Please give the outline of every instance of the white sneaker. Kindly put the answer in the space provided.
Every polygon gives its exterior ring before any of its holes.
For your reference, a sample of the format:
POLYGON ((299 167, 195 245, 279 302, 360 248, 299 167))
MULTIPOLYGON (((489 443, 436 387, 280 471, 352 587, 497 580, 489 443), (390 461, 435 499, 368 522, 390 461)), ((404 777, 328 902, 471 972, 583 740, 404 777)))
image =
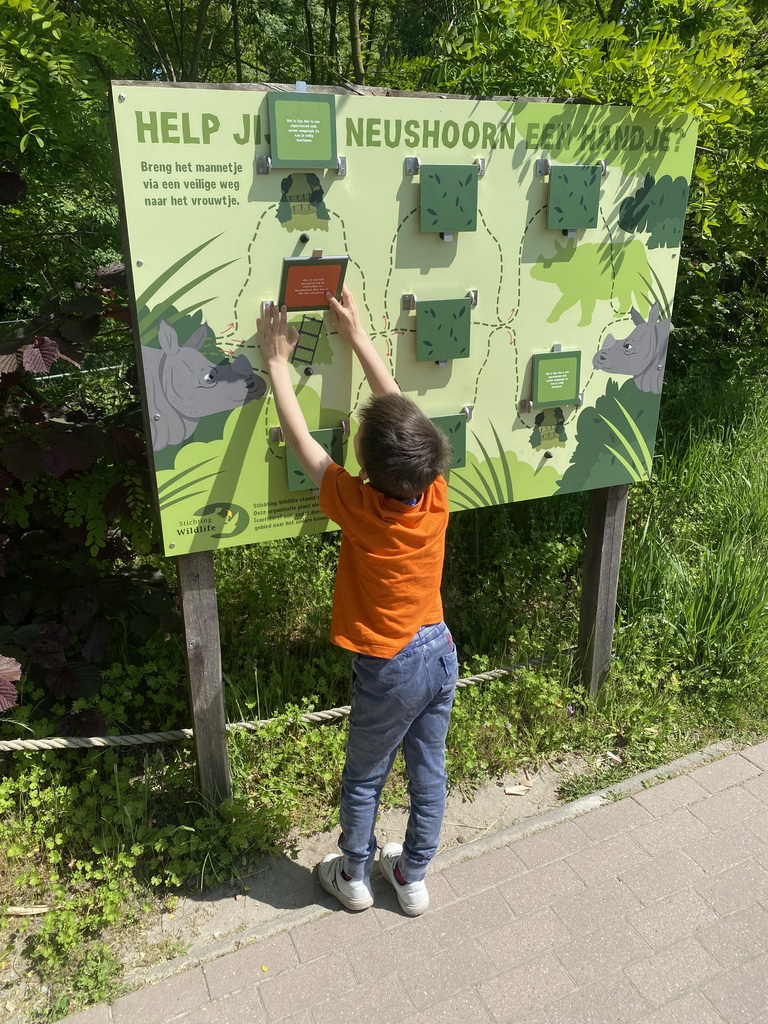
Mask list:
POLYGON ((348 909, 354 911, 362 911, 372 906, 374 902, 370 884, 370 877, 362 880, 346 879, 342 876, 343 858, 342 854, 329 854, 324 857, 322 861, 317 864, 315 870, 317 878, 321 886, 329 893, 334 896, 348 909))
POLYGON ((429 906, 429 897, 424 880, 401 885, 395 875, 398 859, 402 852, 402 845, 395 843, 388 843, 382 848, 379 861, 382 874, 394 888, 401 909, 409 916, 417 916, 423 913, 429 906))

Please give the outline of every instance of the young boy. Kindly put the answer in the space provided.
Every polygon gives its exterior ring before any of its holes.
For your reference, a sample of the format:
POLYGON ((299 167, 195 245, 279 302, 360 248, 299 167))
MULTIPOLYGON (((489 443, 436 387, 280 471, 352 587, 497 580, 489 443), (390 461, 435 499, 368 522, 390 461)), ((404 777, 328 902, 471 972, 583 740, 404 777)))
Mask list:
POLYGON ((287 313, 274 307, 257 321, 258 342, 267 364, 275 403, 285 439, 312 481, 320 488, 320 508, 342 528, 342 542, 335 587, 331 629, 331 642, 354 652, 350 727, 340 802, 341 854, 327 855, 315 868, 320 885, 350 910, 364 910, 373 904, 370 877, 378 844, 374 832, 381 792, 401 741, 407 768, 411 806, 404 844, 387 843, 380 853, 380 869, 394 888, 402 910, 413 917, 424 912, 430 903, 424 877, 438 844, 446 797, 445 741, 458 673, 456 649, 443 620, 440 588, 448 514, 447 485, 442 475, 451 461, 451 447, 445 435, 402 393, 362 327, 352 294, 345 288, 340 302, 327 293, 334 327, 359 359, 373 396, 360 413, 360 426, 353 443, 361 470, 357 478, 333 462, 309 432, 291 383, 288 361, 297 340, 295 328, 287 335, 287 313))

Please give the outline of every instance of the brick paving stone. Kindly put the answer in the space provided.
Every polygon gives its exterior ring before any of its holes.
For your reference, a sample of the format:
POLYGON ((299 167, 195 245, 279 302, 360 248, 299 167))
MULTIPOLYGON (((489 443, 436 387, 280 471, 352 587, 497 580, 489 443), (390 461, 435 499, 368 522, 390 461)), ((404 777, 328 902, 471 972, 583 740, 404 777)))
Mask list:
POLYGON ((698 993, 686 993, 685 995, 648 1015, 639 1019, 635 1024, 723 1024, 723 1019, 705 997, 698 993))
POLYGON ((746 862, 720 873, 710 880, 696 886, 696 890, 713 908, 721 917, 736 912, 768 896, 768 871, 757 862, 746 862))
POLYGON ((764 805, 768 805, 768 771, 763 771, 760 775, 748 780, 743 784, 743 788, 761 801, 764 805))
POLYGON ((563 967, 551 953, 547 953, 480 985, 478 993, 496 1021, 502 1021, 518 1017, 535 1010, 573 990, 575 985, 563 967))
MULTIPOLYGON (((390 884, 379 880, 374 880, 374 907, 365 912, 365 916, 372 916, 384 930, 411 925, 414 919, 404 914, 398 903, 395 892, 390 884)), ((426 880, 430 900, 429 912, 456 902, 456 895, 441 872, 429 873, 426 880)))
POLYGON ((746 821, 718 831, 710 837, 702 838, 684 848, 683 852, 704 870, 708 874, 713 875, 741 862, 768 852, 766 845, 749 827, 746 821))
POLYGON ((161 1024, 170 1018, 205 1005, 209 1000, 208 990, 201 968, 195 968, 119 998, 112 1006, 112 1019, 115 1024, 135 1024, 139 1021, 143 1024, 161 1024))
POLYGON ((570 942, 571 938, 570 932, 551 908, 545 908, 502 927, 485 933, 477 939, 495 967, 501 970, 521 961, 529 959, 558 944, 570 942))
POLYGON ((514 843, 513 851, 528 868, 535 868, 573 853, 591 844, 591 840, 581 829, 575 821, 565 821, 514 843))
POLYGON ((259 990, 270 1021, 297 1011, 305 1009, 322 1000, 331 988, 339 997, 357 986, 357 980, 347 959, 343 952, 336 952, 299 966, 261 984, 259 990))
POLYGON ((603 926, 619 915, 626 914, 639 908, 641 904, 635 895, 619 879, 609 879, 553 904, 553 909, 571 932, 576 936, 587 934, 603 926))
POLYGON ((681 851, 675 851, 659 857, 646 864, 621 874, 621 880, 633 893, 643 905, 648 905, 671 895, 676 892, 706 879, 706 874, 703 869, 681 851))
POLYGON ((744 1024, 748 1021, 752 1024, 752 1018, 768 1011, 768 955, 763 954, 737 968, 724 973, 703 987, 703 993, 728 1024, 744 1024))
POLYGON ((652 822, 638 827, 632 833, 633 839, 649 852, 653 856, 658 856, 693 841, 698 837, 709 835, 710 831, 701 820, 693 816, 687 808, 681 808, 656 819, 652 822))
POLYGON ((228 997, 211 1002, 182 1018, 178 1018, 178 1024, 263 1024, 267 1019, 256 988, 248 991, 241 991, 228 997))
POLYGON ((509 882, 500 884, 498 888, 504 898, 517 916, 523 916, 541 908, 567 894, 580 892, 585 889, 584 883, 565 862, 557 862, 530 871, 509 882))
POLYGON ((751 958, 760 953, 768 953, 768 911, 759 905, 753 905, 721 919, 716 923, 701 929, 698 935, 699 941, 725 969, 751 958))
POLYGON ((754 816, 744 821, 744 827, 746 828, 764 842, 768 844, 768 810, 754 816))
POLYGON ((634 913, 628 915, 628 919, 641 936, 655 949, 661 949, 683 938, 693 934, 700 928, 718 920, 717 914, 702 897, 692 890, 682 890, 655 902, 634 913))
POLYGON ((691 774, 692 779, 713 793, 737 785, 760 774, 760 768, 739 754, 733 754, 696 769, 691 774))
POLYGON ((460 897, 465 896, 517 876, 526 870, 526 867, 510 846, 504 846, 496 850, 445 869, 444 875, 451 888, 460 897))
POLYGON ((413 1010, 413 1005, 398 980, 389 977, 359 987, 344 995, 338 996, 332 989, 328 990, 329 998, 312 1007, 311 1013, 314 1024, 386 1024, 390 1021, 400 1020, 413 1010))
POLYGON ((427 915, 416 919, 410 918, 408 927, 390 929, 371 939, 362 940, 346 950, 349 961, 358 977, 373 981, 428 958, 439 950, 439 945, 427 924, 427 915))
POLYGON ((648 861, 651 856, 632 839, 631 835, 619 835, 596 843, 591 847, 564 859, 565 861, 588 886, 608 877, 612 877, 648 861))
POLYGON ((763 743, 756 745, 741 752, 743 757, 755 764, 764 771, 768 771, 768 740, 763 743))
POLYGON ((648 1009, 648 1005, 623 974, 609 976, 591 985, 579 989, 570 995, 546 1006, 547 1018, 550 1024, 626 1024, 648 1009))
POLYGON ((633 799, 655 817, 664 816, 689 804, 706 797, 709 791, 697 783, 688 775, 682 775, 675 778, 653 786, 633 795, 633 799))
POLYGON ((444 998, 455 990, 470 988, 487 978, 494 970, 483 950, 472 940, 459 945, 450 947, 420 961, 416 971, 411 964, 399 972, 398 976, 411 1000, 417 1008, 421 1009, 444 998))
POLYGON ((694 938, 686 938, 676 944, 626 968, 625 973, 645 999, 654 1007, 673 999, 687 989, 693 988, 720 973, 720 965, 694 938))
POLYGON ((583 937, 568 944, 559 946, 555 951, 556 956, 579 986, 591 984, 606 975, 614 973, 633 962, 645 957, 649 954, 649 946, 626 920, 619 918, 605 926, 590 933, 587 942, 583 937))
POLYGON ((319 920, 292 929, 290 933, 300 961, 304 962, 334 949, 341 944, 350 944, 380 933, 381 925, 375 915, 365 912, 351 912, 340 908, 319 920))
POLYGON ((453 945, 471 935, 478 935, 487 930, 500 927, 512 920, 513 914, 509 907, 496 888, 465 899, 426 916, 427 924, 441 947, 453 945))
POLYGON ((594 811, 582 815, 577 819, 580 829, 593 841, 603 840, 627 831, 652 820, 652 815, 634 799, 630 797, 626 797, 603 806, 594 811))
POLYGON ((226 956, 221 957, 204 965, 203 970, 212 999, 219 999, 239 989, 265 981, 297 966, 299 960, 289 932, 283 932, 259 942, 254 943, 226 956))
POLYGON ((445 1000, 418 1012, 414 1015, 407 1017, 407 1024, 490 1024, 491 1018, 487 1010, 476 993, 472 990, 461 993, 457 993, 445 1000))
POLYGON ((710 796, 703 800, 690 805, 690 811, 713 831, 721 830, 727 827, 764 810, 764 804, 757 798, 740 787, 733 787, 710 796))

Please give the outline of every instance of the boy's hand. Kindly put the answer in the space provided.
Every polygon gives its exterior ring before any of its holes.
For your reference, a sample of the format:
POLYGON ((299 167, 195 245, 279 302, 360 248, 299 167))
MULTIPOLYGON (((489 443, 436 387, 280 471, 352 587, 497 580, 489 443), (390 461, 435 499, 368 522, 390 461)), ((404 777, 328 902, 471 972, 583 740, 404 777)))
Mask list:
POLYGON ((263 317, 257 318, 257 338, 260 350, 267 364, 278 362, 287 362, 291 355, 298 341, 298 333, 293 326, 287 331, 287 308, 284 304, 280 310, 273 302, 270 309, 265 311, 263 317))
POLYGON ((358 337, 366 335, 361 325, 357 308, 352 294, 345 285, 342 290, 341 302, 337 300, 330 291, 325 293, 328 300, 330 314, 334 329, 348 342, 352 342, 358 337))

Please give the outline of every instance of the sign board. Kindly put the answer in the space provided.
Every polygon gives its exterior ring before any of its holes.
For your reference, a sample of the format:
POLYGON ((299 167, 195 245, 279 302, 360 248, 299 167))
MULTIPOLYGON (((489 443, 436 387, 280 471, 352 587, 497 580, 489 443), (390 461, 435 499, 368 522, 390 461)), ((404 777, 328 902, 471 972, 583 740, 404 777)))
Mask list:
MULTIPOLYGON (((217 86, 116 81, 112 90, 114 134, 135 309, 146 416, 165 554, 179 554, 333 529, 285 448, 254 331, 262 302, 279 297, 284 268, 318 257, 347 257, 346 281, 356 297, 363 323, 403 389, 437 422, 449 424, 457 457, 448 475, 451 506, 456 510, 640 481, 650 473, 685 209, 696 138, 695 123, 685 115, 662 121, 629 108, 514 100, 347 93, 339 88, 298 94, 289 86, 217 86)), ((315 296, 303 304, 296 295, 290 319, 301 337, 291 370, 308 427, 328 438, 329 450, 353 473, 357 411, 369 394, 361 371, 315 296)))

